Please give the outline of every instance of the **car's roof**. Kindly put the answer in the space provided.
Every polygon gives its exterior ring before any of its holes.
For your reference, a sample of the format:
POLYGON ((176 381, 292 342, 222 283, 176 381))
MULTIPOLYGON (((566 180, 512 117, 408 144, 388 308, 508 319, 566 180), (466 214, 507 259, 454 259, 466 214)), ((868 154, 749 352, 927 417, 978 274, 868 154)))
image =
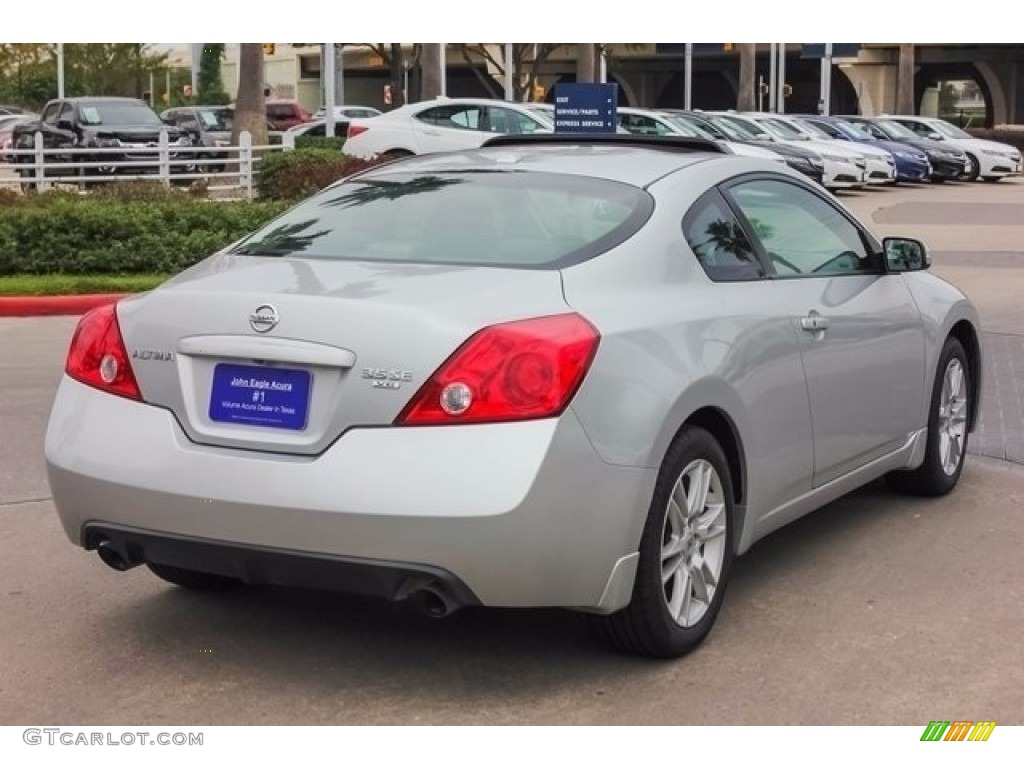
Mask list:
POLYGON ((66 97, 62 99, 56 99, 53 101, 62 101, 76 103, 117 103, 146 104, 145 100, 129 97, 123 97, 107 96, 97 97, 66 97))
MULTIPOLYGON (((516 109, 523 109, 529 106, 528 104, 497 99, 465 97, 441 97, 439 98, 410 103, 402 106, 400 110, 415 110, 447 105, 470 104, 478 104, 486 106, 501 106, 516 109)), ((384 114, 391 114, 399 110, 394 111, 384 114)))
POLYGON ((454 152, 420 155, 371 170, 367 174, 494 171, 501 170, 575 175, 599 178, 644 187, 672 172, 704 161, 733 156, 711 151, 677 149, 609 143, 581 143, 572 143, 499 146, 454 152))

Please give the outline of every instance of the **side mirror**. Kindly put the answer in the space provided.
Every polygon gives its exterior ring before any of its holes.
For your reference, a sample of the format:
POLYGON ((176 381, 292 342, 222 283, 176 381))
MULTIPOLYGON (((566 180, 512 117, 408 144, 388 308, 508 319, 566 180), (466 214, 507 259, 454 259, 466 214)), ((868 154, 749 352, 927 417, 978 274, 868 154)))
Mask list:
POLYGON ((883 239, 883 247, 888 271, 898 273, 924 270, 930 268, 931 262, 924 244, 916 239, 891 237, 883 239))
POLYGON ((65 118, 57 119, 56 126, 58 130, 66 131, 70 132, 74 130, 74 126, 73 122, 69 119, 65 118))
POLYGON ((194 134, 200 134, 200 128, 199 124, 196 120, 187 118, 180 120, 177 124, 177 126, 180 130, 194 134))
POLYGON ((936 141, 944 141, 944 137, 940 133, 932 131, 934 132, 929 132, 926 136, 926 138, 936 141))

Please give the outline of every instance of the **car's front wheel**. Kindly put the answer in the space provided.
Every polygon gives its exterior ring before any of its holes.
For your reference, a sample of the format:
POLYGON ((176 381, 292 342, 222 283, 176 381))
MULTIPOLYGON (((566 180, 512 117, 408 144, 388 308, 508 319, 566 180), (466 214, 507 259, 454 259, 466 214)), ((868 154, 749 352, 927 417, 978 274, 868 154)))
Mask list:
POLYGON ((980 172, 980 165, 978 160, 973 154, 967 154, 967 158, 968 162, 965 171, 964 179, 968 181, 974 181, 978 179, 980 172))
POLYGON ((209 591, 225 589, 240 585, 239 581, 222 575, 206 573, 177 567, 154 563, 146 563, 149 570, 158 577, 166 581, 185 588, 198 591, 209 591))
POLYGON ((678 657, 698 647, 710 630, 721 606, 733 558, 734 501, 728 463, 715 437, 702 428, 685 427, 670 449, 660 472, 640 545, 638 566, 631 603, 613 615, 593 617, 599 631, 617 649, 634 654, 664 658, 678 657))
POLYGON ((891 472, 887 476, 888 485, 898 492, 926 496, 939 496, 950 492, 956 486, 963 468, 967 448, 969 419, 973 394, 971 373, 965 351, 959 340, 950 336, 945 342, 937 368, 930 405, 925 460, 916 470, 891 472))

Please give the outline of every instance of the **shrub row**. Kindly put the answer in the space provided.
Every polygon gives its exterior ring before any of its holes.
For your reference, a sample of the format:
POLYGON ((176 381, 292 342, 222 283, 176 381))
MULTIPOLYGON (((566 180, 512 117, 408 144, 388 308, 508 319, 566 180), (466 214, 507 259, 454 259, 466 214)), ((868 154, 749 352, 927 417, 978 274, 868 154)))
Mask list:
POLYGON ((84 197, 71 191, 24 195, 0 188, 0 274, 64 274, 68 275, 166 273, 178 272, 263 225, 297 200, 308 196, 336 181, 380 162, 355 159, 328 148, 309 148, 266 155, 257 168, 258 202, 209 201, 196 196, 206 190, 178 191, 153 182, 107 183, 84 197))
POLYGON ((333 149, 321 148, 306 148, 285 152, 276 152, 265 155, 257 168, 256 181, 257 190, 261 199, 292 200, 302 199, 328 186, 338 180, 380 163, 382 159, 363 160, 345 155, 333 149))
POLYGON ((0 203, 0 275, 21 274, 171 273, 186 268, 259 227, 288 206, 283 202, 217 202, 197 200, 186 195, 161 199, 122 201, 101 197, 47 194, 22 196, 18 202, 0 203))
POLYGON ((326 149, 338 152, 342 149, 346 139, 340 137, 318 136, 298 136, 295 140, 295 149, 326 149))

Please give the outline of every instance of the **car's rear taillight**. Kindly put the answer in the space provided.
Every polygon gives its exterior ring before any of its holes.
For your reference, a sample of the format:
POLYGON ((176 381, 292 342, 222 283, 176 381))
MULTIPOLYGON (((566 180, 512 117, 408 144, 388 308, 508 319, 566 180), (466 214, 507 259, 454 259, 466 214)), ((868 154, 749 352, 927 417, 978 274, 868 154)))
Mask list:
POLYGON ((565 314, 512 322, 486 327, 467 340, 420 389, 396 420, 397 425, 436 425, 512 421, 553 417, 564 410, 578 389, 594 358, 600 338, 598 331, 578 314, 565 314))
POLYGON ((83 317, 78 324, 71 343, 66 364, 66 373, 78 381, 110 393, 141 401, 141 394, 132 370, 117 320, 116 305, 110 304, 92 310, 83 317))
POLYGON ((350 123, 348 127, 347 134, 347 138, 350 139, 363 133, 368 130, 368 126, 359 125, 350 123))

